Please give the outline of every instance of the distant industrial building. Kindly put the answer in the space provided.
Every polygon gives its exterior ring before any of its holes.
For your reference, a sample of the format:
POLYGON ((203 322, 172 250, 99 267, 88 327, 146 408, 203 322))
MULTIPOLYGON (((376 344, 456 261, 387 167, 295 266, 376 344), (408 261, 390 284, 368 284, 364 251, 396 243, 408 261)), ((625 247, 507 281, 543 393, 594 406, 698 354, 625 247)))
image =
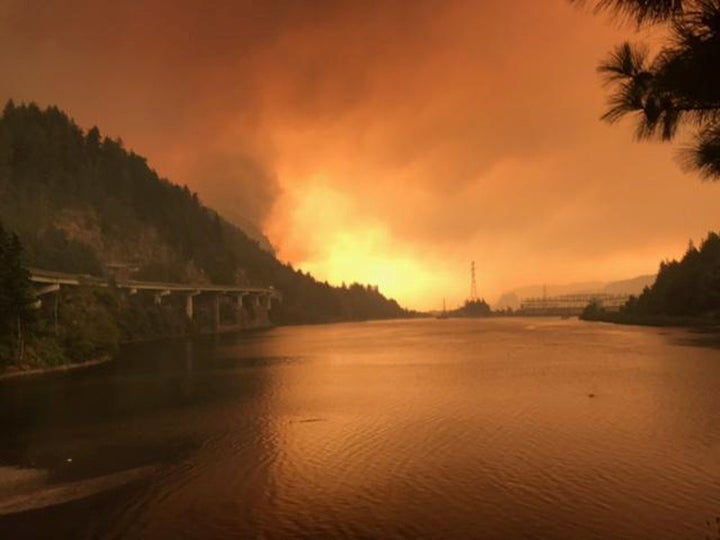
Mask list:
POLYGON ((627 301, 630 295, 624 294, 590 293, 584 294, 570 294, 544 297, 526 298, 521 300, 521 306, 519 312, 526 315, 557 315, 561 316, 565 315, 570 316, 579 315, 588 304, 595 302, 608 311, 618 311, 627 301))

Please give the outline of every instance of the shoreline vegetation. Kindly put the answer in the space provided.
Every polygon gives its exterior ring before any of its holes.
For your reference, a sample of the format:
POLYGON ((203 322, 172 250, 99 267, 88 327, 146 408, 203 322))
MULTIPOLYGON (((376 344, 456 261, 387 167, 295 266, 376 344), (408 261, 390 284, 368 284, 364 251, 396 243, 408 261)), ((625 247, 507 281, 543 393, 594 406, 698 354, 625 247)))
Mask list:
POLYGON ((684 256, 679 260, 662 261, 655 282, 638 296, 633 296, 617 311, 607 311, 600 303, 590 303, 579 317, 584 320, 648 326, 678 326, 694 328, 713 329, 720 329, 720 236, 711 231, 697 248, 691 240, 684 256))

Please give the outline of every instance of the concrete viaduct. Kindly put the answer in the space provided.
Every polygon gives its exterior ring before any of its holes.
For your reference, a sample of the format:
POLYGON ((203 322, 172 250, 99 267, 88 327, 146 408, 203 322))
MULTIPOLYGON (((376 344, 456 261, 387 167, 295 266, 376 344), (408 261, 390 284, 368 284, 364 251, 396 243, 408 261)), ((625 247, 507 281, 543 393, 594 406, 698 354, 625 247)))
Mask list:
MULTIPOLYGON (((282 294, 272 287, 266 288, 239 286, 151 282, 132 280, 117 280, 112 285, 132 296, 142 291, 152 294, 155 304, 161 304, 164 297, 171 295, 182 295, 184 299, 185 315, 192 321, 194 314, 194 298, 200 295, 206 295, 212 298, 215 329, 220 327, 220 305, 222 300, 232 299, 240 311, 244 306, 247 298, 255 316, 252 326, 261 326, 269 324, 268 315, 274 301, 282 301, 282 294)), ((34 287, 38 308, 41 304, 44 296, 58 292, 64 287, 92 286, 107 287, 111 285, 108 280, 88 275, 66 273, 30 268, 30 280, 34 287)), ((56 309, 59 295, 55 294, 56 309)))

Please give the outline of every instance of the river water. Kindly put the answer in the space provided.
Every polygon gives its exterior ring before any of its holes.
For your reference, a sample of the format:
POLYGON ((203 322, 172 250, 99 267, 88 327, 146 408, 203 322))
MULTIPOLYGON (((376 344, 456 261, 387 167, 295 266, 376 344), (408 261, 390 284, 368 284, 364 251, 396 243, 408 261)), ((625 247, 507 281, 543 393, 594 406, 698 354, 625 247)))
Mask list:
POLYGON ((713 337, 672 330, 628 327, 554 319, 449 320, 378 322, 282 328, 245 335, 138 346, 126 349, 116 362, 72 373, 0 382, 0 538, 410 538, 720 539, 715 520, 720 514, 720 351, 713 337))

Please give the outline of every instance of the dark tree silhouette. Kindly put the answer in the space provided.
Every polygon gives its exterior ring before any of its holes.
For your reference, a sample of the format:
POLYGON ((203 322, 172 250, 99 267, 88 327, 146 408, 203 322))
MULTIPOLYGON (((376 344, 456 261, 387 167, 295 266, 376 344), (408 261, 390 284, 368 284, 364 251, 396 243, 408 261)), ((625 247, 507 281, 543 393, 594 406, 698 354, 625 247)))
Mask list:
MULTIPOLYGON (((691 0, 597 0, 595 4, 595 11, 601 11, 606 10, 614 12, 617 16, 628 18, 633 20, 640 24, 651 22, 660 22, 665 21, 669 18, 680 15, 692 4, 697 3, 691 0)), ((585 0, 573 0, 579 3, 586 3, 585 0)))
POLYGON ((25 327, 32 318, 32 306, 33 298, 28 273, 22 265, 22 247, 18 237, 13 233, 6 233, 1 223, 0 225, 0 349, 13 349, 12 353, 18 360, 22 361, 24 347, 25 327))
MULTIPOLYGON (((647 45, 626 42, 618 46, 598 68, 612 90, 609 100, 609 108, 602 119, 614 123, 629 114, 636 119, 636 138, 643 139, 673 140, 682 127, 692 131, 692 141, 681 149, 681 163, 687 168, 699 171, 702 176, 714 180, 720 179, 720 62, 720 0, 597 0, 594 5, 597 11, 609 10, 620 18, 633 20, 637 25, 658 24, 667 27, 667 38, 658 52, 651 56, 647 45)), ((579 3, 583 0, 570 0, 579 3)))
POLYGON ((618 314, 608 314, 598 305, 589 305, 580 318, 606 320, 651 322, 655 320, 673 322, 673 318, 693 317, 716 321, 720 318, 720 235, 711 231, 697 249, 691 241, 684 256, 679 260, 663 261, 660 265, 656 280, 651 287, 646 287, 638 297, 631 297, 618 314))

